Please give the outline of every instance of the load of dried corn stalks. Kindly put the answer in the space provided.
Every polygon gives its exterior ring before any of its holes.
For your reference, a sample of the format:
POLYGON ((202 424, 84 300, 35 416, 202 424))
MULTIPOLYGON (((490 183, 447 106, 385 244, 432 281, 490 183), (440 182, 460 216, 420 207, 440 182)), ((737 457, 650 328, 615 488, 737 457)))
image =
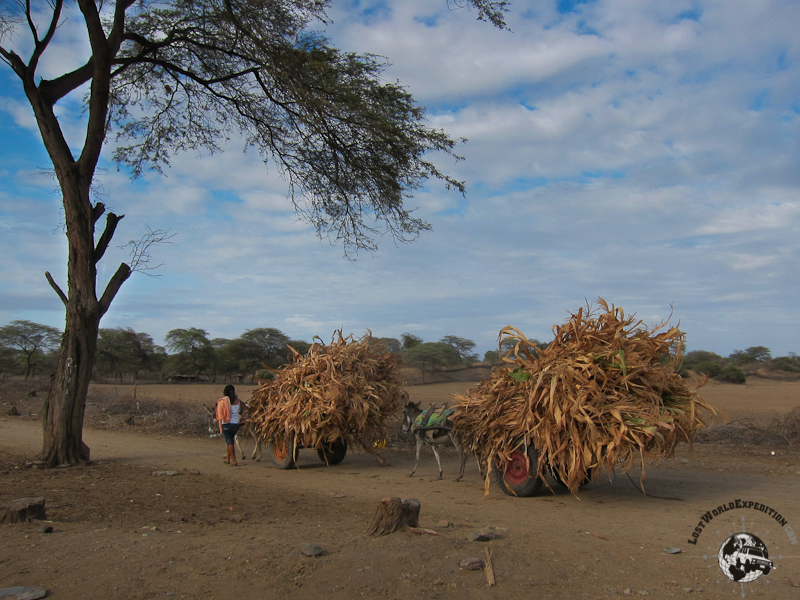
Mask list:
POLYGON ((532 445, 539 451, 538 476, 544 479, 548 467, 575 494, 586 478, 619 467, 625 472, 635 465, 637 456, 643 464, 645 451, 656 457, 672 456, 678 441, 691 442, 694 435, 705 423, 704 418, 717 413, 692 390, 674 369, 680 358, 684 334, 674 326, 657 334, 667 323, 654 327, 652 331, 619 308, 611 307, 601 297, 594 307, 582 308, 561 326, 554 326, 555 340, 544 350, 540 350, 515 328, 506 326, 500 333, 500 348, 509 347, 503 358, 504 365, 495 369, 491 377, 464 395, 456 397, 458 404, 453 423, 463 442, 489 467, 503 470, 515 448, 532 445))
POLYGON ((355 341, 353 336, 343 337, 342 331, 336 331, 330 345, 315 342, 304 356, 292 349, 294 361, 276 372, 274 379, 261 381, 260 387, 254 392, 249 406, 251 422, 264 442, 280 436, 306 448, 323 449, 327 444, 344 441, 357 443, 373 455, 375 443, 388 437, 386 419, 399 413, 406 399, 395 356, 380 344, 372 342, 369 334, 355 341))

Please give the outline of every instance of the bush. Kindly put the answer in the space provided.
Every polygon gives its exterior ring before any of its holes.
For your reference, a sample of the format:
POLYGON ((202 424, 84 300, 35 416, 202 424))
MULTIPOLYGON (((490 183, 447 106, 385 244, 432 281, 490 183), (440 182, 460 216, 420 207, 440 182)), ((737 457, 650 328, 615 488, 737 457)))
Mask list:
POLYGON ((789 356, 784 357, 779 357, 773 360, 771 365, 773 369, 789 372, 800 372, 800 361, 798 361, 797 357, 789 356))
POLYGON ((691 367, 696 373, 705 374, 712 378, 713 378, 720 374, 722 370, 721 366, 713 362, 709 361, 702 361, 691 367))
POLYGON ((742 370, 734 366, 730 366, 723 368, 715 378, 720 381, 739 384, 744 384, 746 381, 746 375, 742 370))

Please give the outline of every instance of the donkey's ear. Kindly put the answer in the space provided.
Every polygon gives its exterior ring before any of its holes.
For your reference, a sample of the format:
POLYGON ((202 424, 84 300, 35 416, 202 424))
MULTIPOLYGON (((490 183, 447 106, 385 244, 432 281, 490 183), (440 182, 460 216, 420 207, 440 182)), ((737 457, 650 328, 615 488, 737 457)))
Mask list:
POLYGON ((421 401, 416 402, 418 403, 411 403, 411 405, 418 409, 421 407, 421 401))

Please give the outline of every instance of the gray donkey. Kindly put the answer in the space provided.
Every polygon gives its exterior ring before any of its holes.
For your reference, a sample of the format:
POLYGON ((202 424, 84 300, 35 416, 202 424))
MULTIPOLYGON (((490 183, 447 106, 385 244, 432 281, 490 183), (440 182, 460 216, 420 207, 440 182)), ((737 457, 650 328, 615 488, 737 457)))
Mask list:
POLYGON ((402 432, 407 433, 412 433, 416 441, 416 459, 414 467, 407 477, 413 476, 417 468, 421 449, 424 444, 430 445, 436 458, 439 469, 438 481, 444 478, 438 450, 438 446, 442 444, 451 443, 459 453, 461 460, 459 476, 453 481, 459 481, 464 474, 466 459, 466 453, 459 437, 453 430, 452 424, 447 418, 447 413, 444 406, 438 410, 433 406, 423 412, 419 403, 408 402, 402 413, 402 432))

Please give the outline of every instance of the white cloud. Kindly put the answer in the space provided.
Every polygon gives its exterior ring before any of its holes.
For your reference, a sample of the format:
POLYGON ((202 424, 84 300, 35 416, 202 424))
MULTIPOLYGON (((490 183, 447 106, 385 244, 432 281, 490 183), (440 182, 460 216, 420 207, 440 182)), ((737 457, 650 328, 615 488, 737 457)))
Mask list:
POLYGON ((797 228, 800 218, 800 202, 786 202, 778 204, 755 204, 720 215, 714 222, 699 228, 699 234, 729 234, 762 229, 797 228))

